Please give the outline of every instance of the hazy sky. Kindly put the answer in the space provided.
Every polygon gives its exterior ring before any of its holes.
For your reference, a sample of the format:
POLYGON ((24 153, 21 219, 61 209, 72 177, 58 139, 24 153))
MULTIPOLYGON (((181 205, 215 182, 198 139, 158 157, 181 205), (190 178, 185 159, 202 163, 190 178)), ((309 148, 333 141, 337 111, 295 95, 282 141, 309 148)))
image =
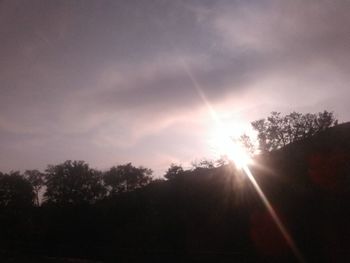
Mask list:
POLYGON ((93 167, 104 169, 114 165, 131 161, 136 165, 144 165, 153 169, 159 174, 172 162, 188 163, 202 157, 212 158, 216 154, 210 143, 215 124, 203 99, 203 94, 225 125, 239 128, 247 122, 266 116, 272 110, 287 113, 291 111, 314 112, 325 109, 333 111, 341 121, 350 120, 350 14, 350 0, 235 1, 118 0, 108 1, 29 1, 1 0, 0 8, 0 170, 6 172, 12 169, 44 169, 47 164, 55 164, 68 159, 86 160, 93 167))

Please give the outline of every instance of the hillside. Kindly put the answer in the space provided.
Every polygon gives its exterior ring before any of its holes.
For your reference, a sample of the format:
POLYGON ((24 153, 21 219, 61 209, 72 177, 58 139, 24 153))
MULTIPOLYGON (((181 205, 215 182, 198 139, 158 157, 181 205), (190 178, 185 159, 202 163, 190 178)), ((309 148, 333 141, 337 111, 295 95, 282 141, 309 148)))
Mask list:
MULTIPOLYGON (((24 254, 84 258, 112 262, 116 260, 123 262, 151 260, 173 262, 185 261, 198 262, 295 262, 294 256, 274 224, 262 202, 246 176, 231 164, 216 168, 198 168, 193 171, 187 171, 173 180, 168 181, 154 182, 144 188, 103 200, 93 205, 67 207, 45 206, 26 211, 1 211, 1 244, 5 251, 24 254)), ((274 152, 257 157, 251 169, 253 174, 308 262, 344 262, 349 259, 350 243, 350 208, 349 204, 350 190, 350 122, 337 126, 306 140, 295 143, 274 152)))

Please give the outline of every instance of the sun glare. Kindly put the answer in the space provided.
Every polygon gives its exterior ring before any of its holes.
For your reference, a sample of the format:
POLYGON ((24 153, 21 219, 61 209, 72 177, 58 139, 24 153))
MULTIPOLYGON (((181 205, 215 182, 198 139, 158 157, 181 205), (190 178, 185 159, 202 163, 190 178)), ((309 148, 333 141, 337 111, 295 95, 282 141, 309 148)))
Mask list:
POLYGON ((214 150, 217 156, 224 156, 235 163, 235 164, 239 169, 243 168, 252 162, 251 156, 246 148, 242 144, 239 140, 239 134, 240 134, 238 129, 235 130, 229 129, 226 127, 217 127, 212 136, 211 143, 212 147, 214 150))

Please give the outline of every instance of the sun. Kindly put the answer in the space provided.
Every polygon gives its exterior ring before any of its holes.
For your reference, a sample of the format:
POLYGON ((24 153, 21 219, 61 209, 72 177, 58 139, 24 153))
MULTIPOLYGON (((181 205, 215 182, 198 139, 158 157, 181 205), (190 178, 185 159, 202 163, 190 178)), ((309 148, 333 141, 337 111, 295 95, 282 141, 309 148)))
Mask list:
POLYGON ((210 144, 212 149, 218 157, 223 156, 227 158, 231 161, 233 161, 237 168, 241 169, 252 163, 251 155, 248 151, 239 140, 239 136, 243 134, 242 128, 238 125, 234 128, 226 126, 221 125, 216 127, 211 136, 210 144))

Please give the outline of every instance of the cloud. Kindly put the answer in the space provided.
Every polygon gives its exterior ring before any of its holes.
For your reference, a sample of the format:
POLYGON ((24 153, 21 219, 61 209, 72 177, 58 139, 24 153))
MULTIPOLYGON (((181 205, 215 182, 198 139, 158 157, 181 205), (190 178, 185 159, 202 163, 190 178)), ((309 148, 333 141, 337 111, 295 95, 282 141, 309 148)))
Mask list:
POLYGON ((321 110, 326 106, 331 110, 338 110, 340 119, 348 119, 350 110, 343 99, 350 95, 348 90, 350 61, 350 15, 350 1, 288 1, 152 1, 145 3, 138 1, 75 2, 69 3, 20 4, 15 1, 2 1, 0 11, 0 31, 4 37, 0 47, 0 113, 1 144, 5 146, 11 157, 0 154, 1 163, 15 163, 9 159, 22 155, 20 162, 35 165, 35 159, 46 161, 67 157, 92 160, 104 165, 113 160, 125 160, 133 157, 157 165, 151 158, 157 150, 157 157, 163 164, 166 158, 182 160, 192 155, 196 157, 206 155, 203 146, 203 129, 207 129, 211 121, 208 111, 191 78, 193 77, 208 100, 220 112, 232 112, 246 117, 248 121, 262 117, 271 110, 288 111, 292 110, 313 111, 321 110), (152 141, 154 148, 146 141, 152 141))
POLYGON ((321 108, 322 102, 330 97, 338 96, 347 90, 350 47, 350 30, 347 26, 350 22, 349 12, 350 6, 349 1, 282 1, 263 1, 257 4, 248 3, 239 6, 235 5, 219 8, 208 16, 208 23, 221 39, 225 50, 229 53, 253 53, 259 67, 247 69, 254 75, 259 75, 259 80, 254 84, 256 92, 260 86, 261 93, 251 92, 260 97, 271 96, 270 103, 278 107, 283 103, 290 108, 297 108, 306 104, 314 105, 318 103, 321 108))

